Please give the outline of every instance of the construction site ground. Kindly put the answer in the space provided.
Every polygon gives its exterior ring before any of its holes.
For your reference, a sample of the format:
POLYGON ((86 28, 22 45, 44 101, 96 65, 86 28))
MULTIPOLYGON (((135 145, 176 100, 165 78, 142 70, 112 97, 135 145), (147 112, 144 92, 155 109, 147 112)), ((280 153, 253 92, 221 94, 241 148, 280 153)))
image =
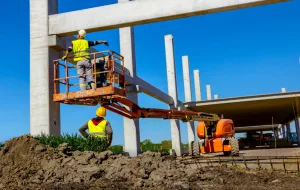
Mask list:
POLYGON ((234 189, 238 190, 247 189, 300 189, 300 179, 298 175, 278 172, 272 172, 268 170, 255 171, 242 169, 238 167, 220 166, 214 166, 194 167, 185 164, 177 159, 170 159, 161 155, 162 154, 148 152, 133 158, 121 155, 115 155, 108 151, 102 153, 73 151, 66 144, 62 144, 58 149, 54 149, 41 144, 29 135, 26 135, 12 139, 4 144, 0 151, 0 189, 52 189, 62 189, 66 190, 71 189, 115 189, 211 189, 226 189, 230 190, 234 189))
MULTIPOLYGON (((294 146, 295 147, 283 148, 271 148, 268 146, 259 146, 255 148, 251 148, 241 149, 239 154, 242 158, 242 156, 246 157, 253 156, 273 156, 271 157, 278 156, 300 156, 300 147, 294 146)), ((223 153, 215 153, 213 154, 201 154, 202 156, 207 157, 219 156, 223 156, 223 153)))
POLYGON ((251 149, 246 149, 240 150, 240 156, 300 156, 300 147, 279 148, 270 148, 267 146, 261 146, 251 149))

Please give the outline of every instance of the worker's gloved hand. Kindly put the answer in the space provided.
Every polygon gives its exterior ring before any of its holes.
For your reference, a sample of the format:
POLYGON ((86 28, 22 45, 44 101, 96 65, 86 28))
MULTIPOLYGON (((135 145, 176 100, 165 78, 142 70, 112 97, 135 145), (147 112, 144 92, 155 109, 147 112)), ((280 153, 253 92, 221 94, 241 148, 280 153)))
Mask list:
POLYGON ((65 56, 64 56, 60 59, 64 61, 68 58, 65 56))
POLYGON ((107 46, 109 46, 109 43, 107 41, 103 41, 103 43, 107 46))

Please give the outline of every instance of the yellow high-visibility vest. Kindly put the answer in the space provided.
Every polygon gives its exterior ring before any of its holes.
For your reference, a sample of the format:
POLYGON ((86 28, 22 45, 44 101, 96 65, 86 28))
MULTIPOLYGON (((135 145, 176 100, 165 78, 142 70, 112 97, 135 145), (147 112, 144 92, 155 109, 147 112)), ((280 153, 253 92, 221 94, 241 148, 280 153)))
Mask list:
POLYGON ((106 128, 107 120, 105 120, 101 121, 98 125, 94 125, 94 124, 91 119, 90 121, 89 119, 88 124, 88 128, 89 132, 92 137, 102 138, 106 137, 106 128))
POLYGON ((72 41, 73 46, 74 60, 75 62, 80 61, 85 59, 89 59, 90 57, 89 55, 90 53, 88 41, 83 39, 80 39, 72 41))

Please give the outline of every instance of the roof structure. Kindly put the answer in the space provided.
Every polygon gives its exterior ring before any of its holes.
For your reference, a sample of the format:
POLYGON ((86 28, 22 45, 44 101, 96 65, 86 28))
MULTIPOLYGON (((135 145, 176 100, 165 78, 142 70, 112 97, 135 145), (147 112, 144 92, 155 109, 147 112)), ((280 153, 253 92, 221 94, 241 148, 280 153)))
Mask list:
POLYGON ((229 98, 210 100, 204 101, 188 102, 184 103, 185 107, 193 111, 215 113, 219 113, 224 115, 224 118, 229 118, 233 120, 236 127, 255 126, 278 124, 284 124, 294 120, 300 116, 300 91, 297 92, 281 93, 250 96, 229 98))

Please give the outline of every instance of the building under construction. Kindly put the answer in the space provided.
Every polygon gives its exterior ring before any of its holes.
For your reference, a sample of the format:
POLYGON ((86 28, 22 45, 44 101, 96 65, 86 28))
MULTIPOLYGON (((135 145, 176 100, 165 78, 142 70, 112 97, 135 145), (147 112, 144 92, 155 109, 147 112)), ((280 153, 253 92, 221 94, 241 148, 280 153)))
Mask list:
MULTIPOLYGON (((206 125, 217 126, 216 122, 223 120, 222 115, 233 121, 235 128, 245 132, 254 128, 259 131, 266 130, 280 131, 284 137, 290 135, 290 123, 295 120, 298 143, 300 143, 300 130, 298 118, 300 114, 299 104, 300 92, 283 92, 276 94, 270 94, 222 99, 217 96, 212 97, 210 85, 206 85, 207 101, 201 98, 200 76, 198 70, 194 71, 194 77, 196 97, 196 101, 192 101, 189 62, 188 56, 182 56, 182 62, 184 73, 185 101, 180 101, 177 96, 176 69, 174 51, 174 40, 172 35, 165 35, 165 46, 167 73, 168 93, 163 92, 139 77, 136 71, 134 39, 133 26, 137 25, 212 13, 275 3, 283 2, 286 0, 237 0, 233 1, 211 0, 198 0, 196 4, 194 0, 147 0, 139 1, 119 0, 119 3, 105 6, 59 14, 58 14, 58 0, 30 0, 30 76, 30 130, 32 135, 45 134, 60 134, 60 104, 96 105, 100 104, 108 109, 124 116, 125 151, 134 156, 138 154, 140 150, 139 118, 159 118, 170 119, 172 142, 172 148, 178 155, 182 155, 180 128, 179 120, 187 121, 189 143, 196 142, 194 121, 206 122, 206 125), (71 84, 69 80, 76 77, 69 74, 71 67, 67 61, 63 64, 59 59, 62 52, 73 39, 72 35, 83 28, 90 32, 120 28, 120 54, 112 51, 100 52, 92 51, 91 55, 95 67, 93 72, 97 81, 97 75, 107 73, 110 87, 103 87, 80 92, 69 90, 76 84, 71 84), (144 109, 137 106, 138 93, 144 93, 169 105, 171 110, 151 109, 144 109), (97 72, 96 63, 104 60, 108 64, 109 70, 97 72), (102 21, 94 18, 108 18, 102 21), (110 12, 119 12, 111 16, 110 12), (130 12, 122 10, 137 10, 130 12), (111 17, 105 17, 108 13, 111 17), (64 85, 64 89, 58 87, 64 85), (151 11, 147 7, 152 7, 151 11)), ((208 133, 206 129, 206 138, 212 138, 231 137, 233 133, 229 132, 221 136, 214 136, 215 132, 208 133)), ((211 146, 205 141, 205 147, 211 146)), ((222 147, 227 143, 228 142, 221 142, 222 147)), ((234 126, 227 129, 234 129, 234 126)))

